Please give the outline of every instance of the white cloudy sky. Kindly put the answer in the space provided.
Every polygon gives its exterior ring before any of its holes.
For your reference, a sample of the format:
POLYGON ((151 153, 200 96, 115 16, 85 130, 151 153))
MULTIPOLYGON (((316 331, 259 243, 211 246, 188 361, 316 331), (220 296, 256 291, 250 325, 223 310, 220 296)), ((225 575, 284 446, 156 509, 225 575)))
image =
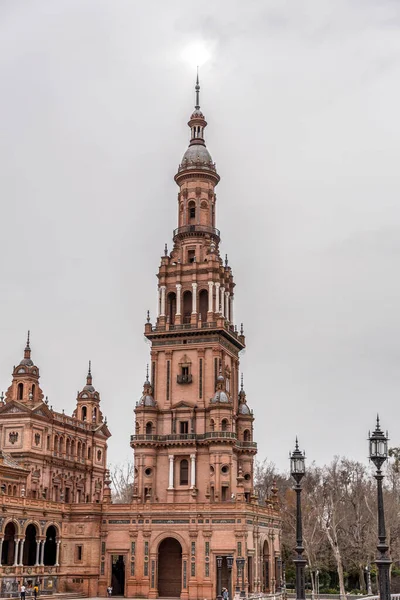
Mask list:
POLYGON ((400 205, 399 145, 400 133, 400 3, 396 0, 202 0, 137 1, 133 0, 2 0, 0 7, 0 390, 9 387, 12 366, 21 358, 28 327, 32 332, 33 357, 41 369, 42 388, 55 408, 73 411, 77 389, 84 384, 88 359, 92 359, 94 379, 113 433, 108 456, 113 463, 130 457, 129 436, 133 429, 133 407, 141 392, 149 349, 142 335, 147 307, 155 313, 158 260, 176 225, 176 186, 172 178, 188 140, 187 120, 193 105, 194 66, 186 60, 192 43, 205 45, 212 57, 201 69, 202 106, 209 123, 206 139, 223 180, 218 187, 218 223, 236 280, 236 318, 245 324, 248 346, 242 361, 249 404, 254 408, 260 458, 267 457, 284 469, 296 433, 309 458, 322 463, 339 453, 363 460, 367 453, 366 436, 378 409, 384 426, 389 428, 394 445, 399 443, 400 389, 399 309, 400 205))

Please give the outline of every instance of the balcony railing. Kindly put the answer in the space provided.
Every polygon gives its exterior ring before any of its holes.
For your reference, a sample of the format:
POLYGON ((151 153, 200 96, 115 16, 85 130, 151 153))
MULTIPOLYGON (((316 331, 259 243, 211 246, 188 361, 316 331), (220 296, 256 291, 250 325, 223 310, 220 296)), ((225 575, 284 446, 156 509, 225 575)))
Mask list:
POLYGON ((207 233, 215 236, 220 237, 220 231, 216 228, 209 226, 203 225, 199 225, 187 225, 176 228, 173 233, 174 238, 178 234, 197 233, 207 233))
POLYGON ((237 436, 235 432, 219 431, 214 431, 201 434, 192 433, 182 434, 169 434, 165 435, 149 434, 136 434, 130 436, 131 443, 143 441, 156 442, 160 443, 182 441, 200 441, 214 439, 227 439, 234 440, 237 447, 242 448, 256 448, 257 446, 256 442, 248 441, 243 441, 237 440, 237 436))
POLYGON ((177 377, 177 383, 180 384, 187 384, 192 383, 192 375, 190 374, 182 375, 184 374, 178 374, 177 377))

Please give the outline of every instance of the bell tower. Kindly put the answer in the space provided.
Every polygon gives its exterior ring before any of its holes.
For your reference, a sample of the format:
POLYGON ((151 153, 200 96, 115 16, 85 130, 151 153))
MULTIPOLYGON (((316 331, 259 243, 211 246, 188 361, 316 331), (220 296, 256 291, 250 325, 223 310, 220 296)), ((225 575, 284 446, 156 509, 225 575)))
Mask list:
POLYGON ((224 261, 220 254, 220 232, 216 226, 216 188, 220 178, 205 142, 206 119, 200 108, 200 84, 197 76, 195 91, 195 108, 189 119, 190 137, 189 145, 178 167, 175 180, 179 188, 177 202, 178 216, 171 252, 165 247, 158 273, 158 315, 153 325, 148 317, 144 334, 151 343, 151 361, 142 396, 135 408, 136 423, 130 446, 134 447, 135 470, 134 500, 138 502, 226 502, 235 499, 250 502, 253 491, 253 458, 257 448, 252 436, 253 415, 247 404, 244 390, 239 391, 239 352, 245 348, 243 327, 238 331, 234 323, 234 279, 226 256, 224 261))

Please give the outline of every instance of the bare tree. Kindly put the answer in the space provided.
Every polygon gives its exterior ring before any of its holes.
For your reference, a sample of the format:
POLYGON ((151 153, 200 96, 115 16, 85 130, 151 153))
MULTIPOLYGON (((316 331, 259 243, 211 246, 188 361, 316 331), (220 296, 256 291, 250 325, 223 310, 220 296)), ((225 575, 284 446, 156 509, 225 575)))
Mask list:
POLYGON ((113 503, 122 503, 126 504, 131 503, 133 495, 134 477, 134 466, 132 462, 128 462, 121 465, 112 465, 110 468, 110 473, 112 488, 112 499, 113 503))

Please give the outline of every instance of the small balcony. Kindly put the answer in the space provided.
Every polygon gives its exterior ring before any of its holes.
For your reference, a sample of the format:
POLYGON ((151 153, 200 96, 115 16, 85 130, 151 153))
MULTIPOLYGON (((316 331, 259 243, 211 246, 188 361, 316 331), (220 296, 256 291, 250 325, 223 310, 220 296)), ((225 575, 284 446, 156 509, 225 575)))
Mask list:
POLYGON ((177 383, 180 384, 188 384, 192 383, 192 375, 190 374, 178 374, 177 377, 177 383))

